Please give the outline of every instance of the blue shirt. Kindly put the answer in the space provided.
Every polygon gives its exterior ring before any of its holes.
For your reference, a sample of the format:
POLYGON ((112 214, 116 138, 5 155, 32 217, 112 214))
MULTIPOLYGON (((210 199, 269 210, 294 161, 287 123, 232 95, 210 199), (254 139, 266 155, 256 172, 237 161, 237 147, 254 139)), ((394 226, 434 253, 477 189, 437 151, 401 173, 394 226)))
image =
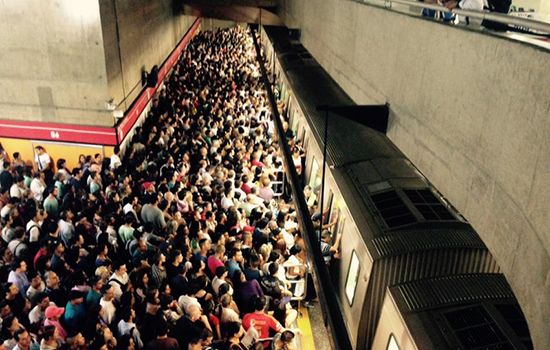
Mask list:
POLYGON ((228 260, 226 264, 227 265, 228 275, 232 279, 236 271, 242 271, 239 264, 236 262, 232 260, 228 260))
POLYGON ((71 302, 69 301, 66 306, 64 315, 65 323, 70 330, 78 330, 83 324, 86 319, 86 312, 85 307, 83 303, 79 304, 73 306, 71 302))

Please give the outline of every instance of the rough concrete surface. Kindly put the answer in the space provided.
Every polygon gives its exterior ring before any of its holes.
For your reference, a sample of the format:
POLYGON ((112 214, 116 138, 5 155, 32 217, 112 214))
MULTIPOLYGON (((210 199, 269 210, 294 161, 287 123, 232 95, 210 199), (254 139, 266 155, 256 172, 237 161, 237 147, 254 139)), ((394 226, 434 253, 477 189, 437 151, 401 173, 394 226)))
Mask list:
POLYGON ((536 349, 550 349, 550 334, 547 329, 550 319, 550 235, 547 229, 550 223, 550 156, 550 72, 548 68, 548 53, 538 48, 492 35, 437 23, 345 0, 281 0, 279 14, 288 26, 301 29, 303 44, 354 100, 361 104, 389 102, 392 110, 388 135, 396 144, 474 226, 498 261, 517 296, 527 318, 536 349))
POLYGON ((0 98, 0 119, 12 119, 66 123, 77 123, 91 125, 112 125, 112 117, 105 110, 104 105, 108 96, 104 54, 98 2, 88 1, 79 5, 71 0, 39 1, 27 1, 7 0, 0 2, 0 88, 3 92, 0 98))

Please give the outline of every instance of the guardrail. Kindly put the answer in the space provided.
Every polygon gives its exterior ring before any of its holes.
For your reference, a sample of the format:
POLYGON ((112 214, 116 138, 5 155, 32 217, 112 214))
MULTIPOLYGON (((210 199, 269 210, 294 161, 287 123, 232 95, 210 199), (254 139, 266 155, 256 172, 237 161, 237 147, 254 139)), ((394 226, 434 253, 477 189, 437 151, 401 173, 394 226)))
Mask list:
POLYGON ((352 1, 393 10, 392 4, 399 4, 421 9, 429 9, 447 13, 451 13, 477 19, 482 20, 487 20, 534 30, 539 32, 550 33, 550 23, 526 18, 511 16, 505 14, 483 11, 456 9, 449 10, 444 6, 432 3, 407 0, 350 0, 352 1))

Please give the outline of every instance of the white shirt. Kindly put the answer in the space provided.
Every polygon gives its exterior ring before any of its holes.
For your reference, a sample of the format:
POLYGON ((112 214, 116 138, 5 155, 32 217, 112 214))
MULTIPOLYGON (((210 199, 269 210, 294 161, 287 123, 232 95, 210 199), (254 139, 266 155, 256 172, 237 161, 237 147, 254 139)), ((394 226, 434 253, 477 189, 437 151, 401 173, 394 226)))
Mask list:
POLYGON ((184 310, 187 315, 188 313, 188 309, 192 306, 196 306, 201 309, 202 308, 200 304, 196 298, 185 295, 183 295, 178 299, 178 303, 183 310, 184 310))
POLYGON ((34 178, 31 183, 30 185, 30 189, 33 194, 35 199, 38 201, 42 201, 43 199, 43 193, 46 187, 42 184, 38 178, 34 178))
POLYGON ((110 158, 110 167, 112 170, 116 169, 121 165, 122 165, 121 161, 119 156, 115 154, 112 154, 110 158))
POLYGON ((0 210, 0 217, 4 218, 9 214, 12 209, 10 206, 6 205, 0 210))
POLYGON ((70 222, 65 221, 61 219, 58 222, 58 223, 60 230, 60 235, 65 244, 68 246, 71 239, 74 237, 75 229, 74 225, 70 222))
MULTIPOLYGON (((45 319, 45 310, 41 310, 39 306, 37 304, 31 311, 29 314, 29 320, 31 324, 39 323, 41 324, 45 319)), ((50 302, 50 306, 56 306, 54 302, 50 302)))
POLYGON ((122 289, 120 284, 111 280, 116 280, 121 282, 123 284, 121 285, 126 285, 128 283, 129 279, 128 275, 129 274, 125 273, 121 276, 119 276, 115 273, 113 273, 109 280, 109 284, 113 286, 115 294, 115 298, 118 302, 119 301, 123 293, 122 289))
POLYGON ((16 182, 11 186, 10 191, 10 197, 14 197, 21 198, 23 195, 26 189, 23 187, 19 187, 16 182))
POLYGON ((29 242, 38 242, 40 235, 40 231, 41 223, 37 223, 32 220, 27 223, 26 228, 27 233, 28 231, 29 237, 29 242))
POLYGON ((41 154, 43 155, 38 155, 38 153, 35 157, 35 162, 36 162, 38 166, 38 170, 43 171, 41 170, 46 170, 50 168, 50 156, 46 153, 41 154))
POLYGON ((103 297, 100 301, 100 305, 102 306, 104 312, 102 318, 109 326, 111 324, 115 317, 116 312, 116 308, 112 301, 113 300, 106 302, 103 297))
MULTIPOLYGON (((483 11, 484 4, 484 0, 463 0, 458 2, 458 5, 460 9, 471 10, 483 11)), ((457 18, 460 23, 475 23, 480 24, 482 23, 478 20, 473 18, 469 18, 465 16, 458 15, 457 18)))

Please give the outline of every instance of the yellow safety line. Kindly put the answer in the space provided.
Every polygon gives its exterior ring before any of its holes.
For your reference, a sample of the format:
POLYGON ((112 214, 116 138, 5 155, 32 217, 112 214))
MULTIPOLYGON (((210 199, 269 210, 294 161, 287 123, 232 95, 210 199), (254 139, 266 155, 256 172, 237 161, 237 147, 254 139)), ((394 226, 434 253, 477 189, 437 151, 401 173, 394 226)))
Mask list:
POLYGON ((308 314, 308 309, 301 304, 300 312, 302 316, 297 318, 297 323, 298 327, 302 333, 301 340, 302 350, 314 350, 315 348, 313 334, 308 314))

